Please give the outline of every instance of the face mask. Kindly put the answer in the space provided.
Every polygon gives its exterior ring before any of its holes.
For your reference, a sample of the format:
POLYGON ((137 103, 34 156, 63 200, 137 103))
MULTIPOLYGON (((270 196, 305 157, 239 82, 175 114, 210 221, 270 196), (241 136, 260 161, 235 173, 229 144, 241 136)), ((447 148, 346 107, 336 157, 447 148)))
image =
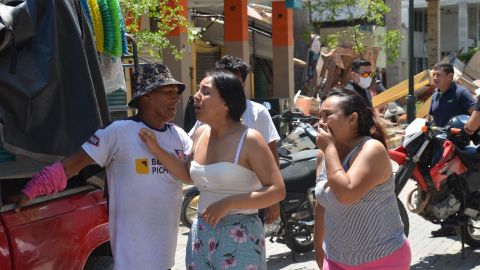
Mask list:
POLYGON ((368 88, 371 85, 372 79, 373 78, 369 77, 365 78, 361 77, 359 82, 358 83, 359 86, 364 89, 368 88))

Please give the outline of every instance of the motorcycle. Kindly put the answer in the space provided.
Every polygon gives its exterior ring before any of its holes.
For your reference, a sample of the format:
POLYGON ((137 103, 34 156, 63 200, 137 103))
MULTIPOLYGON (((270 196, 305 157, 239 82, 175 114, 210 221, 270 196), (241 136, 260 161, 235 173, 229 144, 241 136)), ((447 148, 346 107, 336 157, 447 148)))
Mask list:
POLYGON ((406 128, 402 145, 395 149, 389 151, 389 157, 400 165, 395 177, 395 191, 397 195, 401 192, 408 180, 413 179, 416 183, 417 187, 408 194, 407 207, 410 211, 419 215, 428 221, 437 224, 448 218, 461 227, 462 251, 465 242, 473 247, 480 246, 480 155, 477 151, 477 146, 470 144, 470 138, 462 129, 469 116, 458 116, 451 119, 447 127, 442 128, 429 125, 425 119, 416 119, 406 128))
POLYGON ((286 123, 287 127, 286 134, 287 134, 283 140, 281 140, 281 144, 278 150, 280 155, 285 154, 287 155, 305 150, 311 150, 316 149, 316 138, 317 132, 316 125, 319 119, 314 116, 307 116, 300 112, 285 111, 281 116, 277 116, 273 117, 274 121, 278 120, 286 123))
MULTIPOLYGON (((315 203, 314 192, 316 181, 316 159, 317 151, 315 145, 317 130, 308 123, 317 120, 313 117, 307 117, 302 114, 286 111, 282 116, 274 117, 274 121, 280 120, 287 123, 288 130, 292 130, 289 135, 295 134, 284 139, 280 147, 288 150, 288 153, 283 153, 279 150, 280 169, 286 188, 286 196, 284 200, 280 202, 280 218, 275 222, 266 226, 265 238, 270 238, 271 242, 277 242, 286 244, 293 252, 301 253, 313 250, 314 214, 314 207, 315 203), (294 150, 297 153, 289 153, 294 150)), ((196 187, 192 187, 185 193, 181 213, 181 221, 185 226, 190 227, 197 212, 197 207, 199 195, 199 191, 196 187)), ((262 217, 262 210, 259 215, 262 217)))

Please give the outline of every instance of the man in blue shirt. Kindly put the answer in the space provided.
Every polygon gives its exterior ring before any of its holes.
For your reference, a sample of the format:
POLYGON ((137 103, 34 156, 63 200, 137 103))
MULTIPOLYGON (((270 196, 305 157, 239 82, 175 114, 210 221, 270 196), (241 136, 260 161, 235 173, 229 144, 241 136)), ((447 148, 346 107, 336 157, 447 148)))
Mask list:
MULTIPOLYGON (((452 117, 463 114, 469 115, 476 109, 476 101, 472 94, 465 88, 453 82, 454 72, 454 67, 450 64, 436 64, 433 69, 433 78, 436 88, 434 93, 432 96, 432 101, 429 114, 433 117, 433 121, 436 126, 444 127, 452 117)), ((431 232, 432 236, 448 236, 456 234, 455 225, 448 217, 446 220, 441 223, 441 228, 431 232)), ((438 154, 442 154, 439 151, 438 154)))
POLYGON ((434 66, 433 78, 436 88, 432 97, 432 101, 429 114, 433 117, 433 121, 435 125, 441 127, 445 126, 452 117, 463 114, 469 115, 475 110, 476 101, 472 94, 465 88, 453 82, 454 70, 452 64, 438 64, 434 66))

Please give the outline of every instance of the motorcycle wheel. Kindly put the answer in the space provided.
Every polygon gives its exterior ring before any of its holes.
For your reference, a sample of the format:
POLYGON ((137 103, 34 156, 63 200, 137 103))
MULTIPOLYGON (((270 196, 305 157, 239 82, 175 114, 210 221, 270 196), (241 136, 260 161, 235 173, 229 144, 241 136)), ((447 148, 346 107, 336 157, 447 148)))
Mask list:
POLYGON ((409 218, 406 210, 402 202, 397 198, 397 202, 400 215, 402 221, 404 226, 404 232, 407 237, 408 237, 409 233, 409 218))
POLYGON ((194 219, 197 214, 198 204, 199 194, 197 194, 189 197, 185 197, 183 201, 181 210, 181 214, 180 218, 183 225, 189 228, 191 228, 194 219))
POLYGON ((465 225, 465 233, 464 237, 465 241, 469 246, 474 247, 479 247, 480 245, 480 220, 475 219, 473 218, 469 218, 465 225))
POLYGON ((295 224, 290 224, 289 229, 291 230, 287 230, 285 234, 285 243, 288 248, 297 253, 302 253, 311 251, 314 249, 313 238, 313 226, 312 228, 301 225, 295 224))

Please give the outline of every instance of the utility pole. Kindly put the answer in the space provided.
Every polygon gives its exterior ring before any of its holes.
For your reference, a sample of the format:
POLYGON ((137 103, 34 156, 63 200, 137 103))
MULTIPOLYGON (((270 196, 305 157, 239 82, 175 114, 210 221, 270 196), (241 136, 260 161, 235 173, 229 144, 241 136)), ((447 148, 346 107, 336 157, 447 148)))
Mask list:
POLYGON ((409 12, 408 39, 408 43, 409 65, 409 84, 408 82, 409 89, 409 93, 406 99, 407 101, 407 122, 410 123, 415 119, 416 110, 414 105, 416 104, 414 90, 414 0, 409 0, 409 12))
POLYGON ((440 34, 441 36, 440 29, 440 0, 427 0, 427 28, 428 48, 427 52, 428 58, 427 57, 428 63, 428 68, 432 68, 436 63, 440 61, 440 34))

